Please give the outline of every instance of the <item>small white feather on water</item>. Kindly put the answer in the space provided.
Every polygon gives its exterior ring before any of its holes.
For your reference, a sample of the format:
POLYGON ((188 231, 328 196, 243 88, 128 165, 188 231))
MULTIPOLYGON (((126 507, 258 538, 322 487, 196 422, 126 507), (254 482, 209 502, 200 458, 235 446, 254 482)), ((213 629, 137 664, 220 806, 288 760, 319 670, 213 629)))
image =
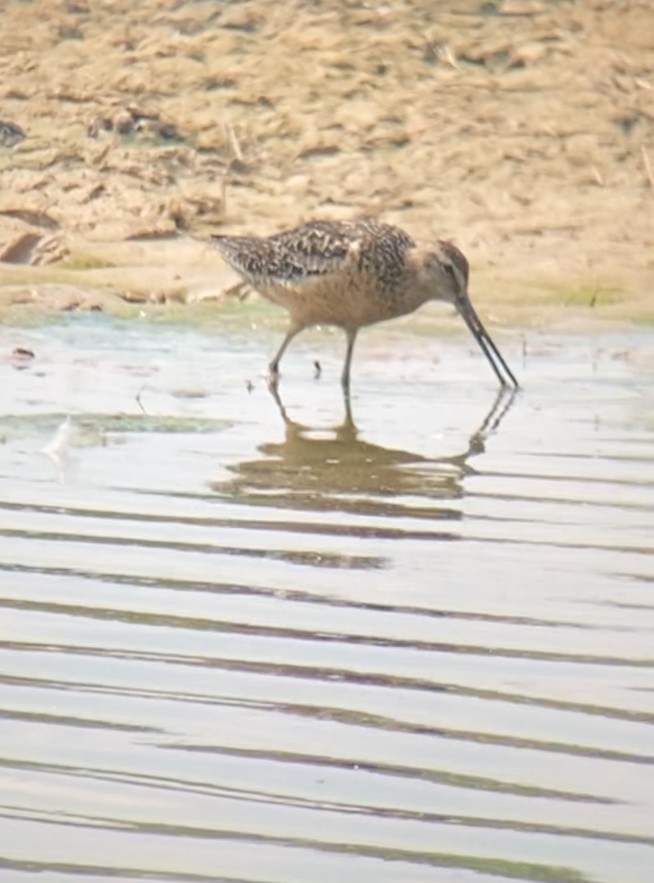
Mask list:
POLYGON ((71 444, 73 432, 73 421, 69 414, 65 419, 58 427, 53 437, 40 451, 50 458, 55 464, 59 472, 60 480, 63 480, 65 473, 70 462, 71 448, 71 444))

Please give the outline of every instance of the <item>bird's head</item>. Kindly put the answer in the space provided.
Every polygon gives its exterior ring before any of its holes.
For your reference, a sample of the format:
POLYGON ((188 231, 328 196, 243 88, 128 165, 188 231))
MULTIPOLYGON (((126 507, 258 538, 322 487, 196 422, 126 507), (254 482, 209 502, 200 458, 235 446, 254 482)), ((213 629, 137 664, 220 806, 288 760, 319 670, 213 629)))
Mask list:
POLYGON ((438 241, 435 245, 419 253, 418 262, 419 285, 429 299, 438 300, 453 304, 465 322, 490 364, 493 370, 503 386, 511 385, 518 387, 518 383, 481 321, 470 300, 468 292, 469 266, 467 259, 455 245, 448 241, 438 241))
POLYGON ((421 256, 422 282, 429 290, 431 299, 441 300, 456 305, 462 300, 467 300, 469 269, 468 261, 460 250, 449 241, 439 241, 435 246, 425 250, 421 256))

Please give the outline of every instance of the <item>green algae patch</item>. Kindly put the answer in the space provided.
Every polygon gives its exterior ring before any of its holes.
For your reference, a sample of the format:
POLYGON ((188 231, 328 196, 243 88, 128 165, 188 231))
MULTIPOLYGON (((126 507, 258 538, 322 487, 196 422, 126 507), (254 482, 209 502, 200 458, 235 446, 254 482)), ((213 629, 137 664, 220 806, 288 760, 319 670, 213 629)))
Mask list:
POLYGON ((109 435, 146 434, 204 434, 221 431, 232 425, 227 421, 221 420, 170 415, 124 414, 88 413, 67 415, 62 413, 46 413, 35 415, 8 415, 0 417, 0 444, 19 438, 49 437, 66 425, 75 446, 94 446, 102 443, 109 435))
POLYGON ((67 271, 84 271, 114 268, 116 264, 98 255, 81 253, 69 255, 66 259, 59 264, 59 269, 67 271))

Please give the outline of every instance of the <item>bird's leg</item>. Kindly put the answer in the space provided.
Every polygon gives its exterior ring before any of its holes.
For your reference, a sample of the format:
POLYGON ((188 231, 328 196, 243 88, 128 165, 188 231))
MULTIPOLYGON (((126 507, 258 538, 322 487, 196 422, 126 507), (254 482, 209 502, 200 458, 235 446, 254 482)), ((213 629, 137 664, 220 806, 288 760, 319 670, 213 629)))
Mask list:
POLYGON ((285 424, 288 426, 292 424, 292 422, 288 416, 284 405, 282 401, 276 384, 270 383, 269 386, 269 390, 281 416, 285 424))
POLYGON ((341 383, 344 391, 349 393, 350 381, 350 371, 353 351, 358 329, 346 329, 347 343, 345 358, 341 379, 341 383))
POLYGON ((291 324, 283 340, 281 345, 274 356, 269 365, 269 382, 272 386, 276 386, 279 378, 279 364, 288 346, 295 336, 301 331, 303 326, 291 324))
POLYGON ((343 392, 344 396, 344 408, 345 412, 344 414, 343 429, 344 429, 356 436, 356 425, 355 425, 352 413, 350 393, 349 388, 344 388, 343 392))

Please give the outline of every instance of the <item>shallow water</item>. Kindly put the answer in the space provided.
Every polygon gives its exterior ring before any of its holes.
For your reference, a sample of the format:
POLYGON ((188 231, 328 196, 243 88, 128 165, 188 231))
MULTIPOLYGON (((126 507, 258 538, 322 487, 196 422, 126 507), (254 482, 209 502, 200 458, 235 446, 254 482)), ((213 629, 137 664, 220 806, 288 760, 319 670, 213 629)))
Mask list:
POLYGON ((351 422, 347 418, 337 379, 343 343, 337 335, 306 336, 289 352, 279 408, 258 374, 279 333, 232 328, 227 335, 145 323, 120 324, 96 314, 45 329, 0 329, 0 667, 0 879, 5 883, 121 880, 410 883, 490 880, 650 882, 654 863, 654 468, 654 371, 650 334, 504 339, 501 347, 525 388, 516 398, 498 396, 488 366, 463 336, 441 341, 378 330, 367 335, 355 359, 351 422), (32 348, 37 357, 19 368, 6 357, 18 344, 32 348), (322 378, 313 379, 314 358, 322 360, 322 378))

